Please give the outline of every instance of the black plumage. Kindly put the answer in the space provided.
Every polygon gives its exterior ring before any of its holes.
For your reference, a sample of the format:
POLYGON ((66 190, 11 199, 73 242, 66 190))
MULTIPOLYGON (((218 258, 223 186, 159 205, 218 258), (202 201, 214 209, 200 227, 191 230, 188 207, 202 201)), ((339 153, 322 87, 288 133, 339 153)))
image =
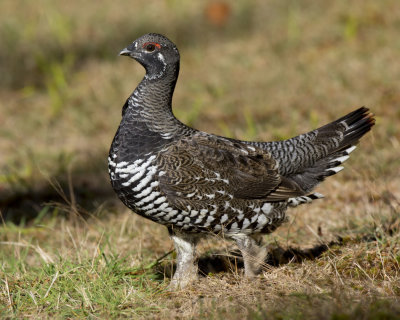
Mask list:
POLYGON ((266 254, 265 250, 254 239, 256 235, 271 232, 285 221, 285 212, 288 206, 294 206, 322 197, 319 193, 311 193, 315 186, 329 176, 342 170, 340 164, 346 160, 361 137, 372 128, 375 120, 367 108, 361 108, 335 121, 320 128, 285 141, 271 142, 260 142, 242 141, 221 137, 196 130, 181 123, 172 113, 172 98, 179 71, 179 53, 175 45, 164 36, 157 34, 145 34, 120 53, 132 57, 145 67, 146 75, 124 105, 121 122, 112 144, 109 156, 109 168, 112 186, 125 205, 140 215, 167 226, 178 251, 178 267, 171 285, 175 287, 183 287, 194 279, 198 273, 193 252, 198 238, 207 233, 221 233, 236 240, 245 260, 245 274, 251 276, 257 273, 266 254))

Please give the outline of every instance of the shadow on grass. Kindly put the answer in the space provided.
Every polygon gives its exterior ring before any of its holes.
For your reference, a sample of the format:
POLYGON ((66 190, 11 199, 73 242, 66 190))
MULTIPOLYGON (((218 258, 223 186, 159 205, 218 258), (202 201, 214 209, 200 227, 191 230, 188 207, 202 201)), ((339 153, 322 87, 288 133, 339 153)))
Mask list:
MULTIPOLYGON (((292 247, 284 248, 277 244, 268 246, 267 248, 268 252, 268 256, 264 262, 266 267, 270 266, 277 267, 281 265, 285 265, 291 263, 300 263, 305 260, 314 260, 321 256, 325 252, 329 250, 329 248, 335 245, 342 245, 342 240, 339 236, 336 241, 332 241, 326 244, 318 244, 313 247, 304 249, 292 247)), ((217 256, 200 258, 199 265, 200 272, 205 275, 211 273, 234 271, 238 269, 244 268, 243 258, 238 250, 234 250, 227 256, 217 256)))
MULTIPOLYGON (((327 243, 321 243, 309 248, 303 248, 292 247, 284 248, 278 244, 275 244, 267 246, 268 255, 264 263, 264 268, 277 267, 293 263, 300 263, 307 260, 314 260, 319 258, 323 253, 329 251, 332 247, 342 246, 352 241, 359 242, 369 242, 378 241, 387 236, 400 231, 400 220, 396 211, 394 218, 383 224, 380 232, 373 231, 355 235, 355 237, 344 240, 340 235, 336 236, 336 240, 331 241, 327 243)), ((230 250, 232 251, 218 253, 211 255, 200 257, 198 262, 199 268, 199 273, 204 276, 217 273, 224 272, 238 273, 240 269, 244 269, 244 264, 243 259, 239 250, 230 250)), ((167 267, 161 264, 156 267, 156 272, 164 274, 164 277, 171 278, 176 265, 167 267)))
MULTIPOLYGON (((285 249, 277 244, 268 246, 268 256, 264 262, 266 269, 270 266, 275 267, 292 263, 300 263, 305 260, 314 260, 320 257, 325 252, 329 250, 332 246, 343 245, 343 240, 338 235, 337 240, 324 244, 318 244, 313 247, 304 249, 292 247, 285 249)), ((199 274, 205 276, 210 274, 214 274, 222 272, 231 272, 235 273, 244 268, 243 260, 239 250, 233 250, 227 253, 215 254, 208 256, 204 256, 200 257, 198 262, 199 268, 199 274)), ((167 278, 171 278, 174 271, 176 267, 175 263, 173 267, 161 264, 156 267, 156 272, 163 274, 167 278)))
POLYGON ((87 218, 96 213, 99 209, 112 209, 119 205, 118 200, 108 180, 107 174, 97 172, 97 167, 93 168, 89 168, 84 166, 78 166, 79 169, 71 172, 62 172, 50 178, 46 181, 44 178, 40 181, 30 181, 26 182, 24 188, 16 189, 12 187, 0 187, 0 208, 1 218, 6 222, 11 222, 20 226, 24 226, 33 220, 44 215, 53 214, 68 216, 70 213, 78 214, 84 218, 87 218))

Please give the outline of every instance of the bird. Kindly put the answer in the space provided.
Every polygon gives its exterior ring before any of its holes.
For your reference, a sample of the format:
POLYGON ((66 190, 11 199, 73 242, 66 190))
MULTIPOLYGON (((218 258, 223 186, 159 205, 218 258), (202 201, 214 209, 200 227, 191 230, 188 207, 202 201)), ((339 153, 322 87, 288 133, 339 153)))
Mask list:
POLYGON ((123 105, 121 121, 111 145, 108 158, 108 167, 112 187, 121 201, 136 214, 166 226, 177 253, 176 270, 169 285, 172 290, 182 289, 198 280, 198 267, 196 255, 196 245, 201 238, 214 234, 221 235, 236 242, 244 261, 244 276, 251 279, 262 272, 262 267, 268 253, 260 241, 263 235, 270 233, 286 221, 286 209, 323 198, 322 194, 313 191, 316 186, 326 178, 343 170, 342 163, 348 159, 362 136, 370 131, 375 122, 374 116, 367 107, 362 107, 324 126, 286 140, 268 142, 246 141, 219 136, 189 127, 175 117, 172 110, 172 100, 180 69, 180 54, 175 44, 162 34, 148 33, 138 38, 121 51, 119 55, 131 57, 145 68, 145 76, 123 105))

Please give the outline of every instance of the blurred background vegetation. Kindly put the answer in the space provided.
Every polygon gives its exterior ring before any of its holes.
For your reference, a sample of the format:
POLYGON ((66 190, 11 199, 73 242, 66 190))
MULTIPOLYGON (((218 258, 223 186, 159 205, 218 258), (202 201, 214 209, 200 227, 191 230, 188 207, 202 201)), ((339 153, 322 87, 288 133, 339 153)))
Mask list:
POLYGON ((287 138, 328 122, 362 105, 368 106, 377 116, 377 125, 368 139, 373 142, 362 146, 351 165, 356 171, 360 167, 363 174, 383 182, 399 174, 400 66, 400 6, 397 0, 320 2, 311 0, 297 1, 244 1, 227 2, 213 1, 184 2, 176 0, 152 1, 57 1, 43 0, 31 2, 21 1, 0 1, 0 71, 0 206, 4 218, 16 221, 38 215, 46 202, 62 200, 61 188, 69 199, 73 188, 77 203, 91 210, 114 197, 108 182, 106 165, 107 151, 120 119, 121 106, 144 74, 142 67, 128 59, 117 57, 118 52, 139 36, 148 32, 163 33, 176 43, 181 53, 181 75, 174 99, 175 113, 183 121, 199 129, 238 138, 264 140, 287 138))

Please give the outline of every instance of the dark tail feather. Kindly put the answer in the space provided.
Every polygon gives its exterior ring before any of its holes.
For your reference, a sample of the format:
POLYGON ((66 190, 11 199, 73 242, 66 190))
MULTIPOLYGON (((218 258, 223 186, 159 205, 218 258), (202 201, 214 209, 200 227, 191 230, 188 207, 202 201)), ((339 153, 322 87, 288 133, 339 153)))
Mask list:
POLYGON ((342 132, 343 134, 342 140, 339 143, 338 149, 331 151, 339 151, 347 148, 358 143, 359 139, 364 135, 371 130, 372 127, 375 123, 374 115, 366 107, 362 107, 345 116, 316 130, 318 132, 317 141, 321 141, 324 137, 328 136, 334 138, 338 133, 342 132))
POLYGON ((375 122, 374 116, 367 108, 362 107, 335 121, 315 130, 317 136, 313 144, 326 150, 325 156, 317 160, 310 166, 304 169, 300 172, 290 177, 300 185, 306 192, 310 192, 315 186, 326 178, 339 172, 344 168, 340 165, 349 158, 350 154, 355 148, 361 137, 370 131, 375 122))

